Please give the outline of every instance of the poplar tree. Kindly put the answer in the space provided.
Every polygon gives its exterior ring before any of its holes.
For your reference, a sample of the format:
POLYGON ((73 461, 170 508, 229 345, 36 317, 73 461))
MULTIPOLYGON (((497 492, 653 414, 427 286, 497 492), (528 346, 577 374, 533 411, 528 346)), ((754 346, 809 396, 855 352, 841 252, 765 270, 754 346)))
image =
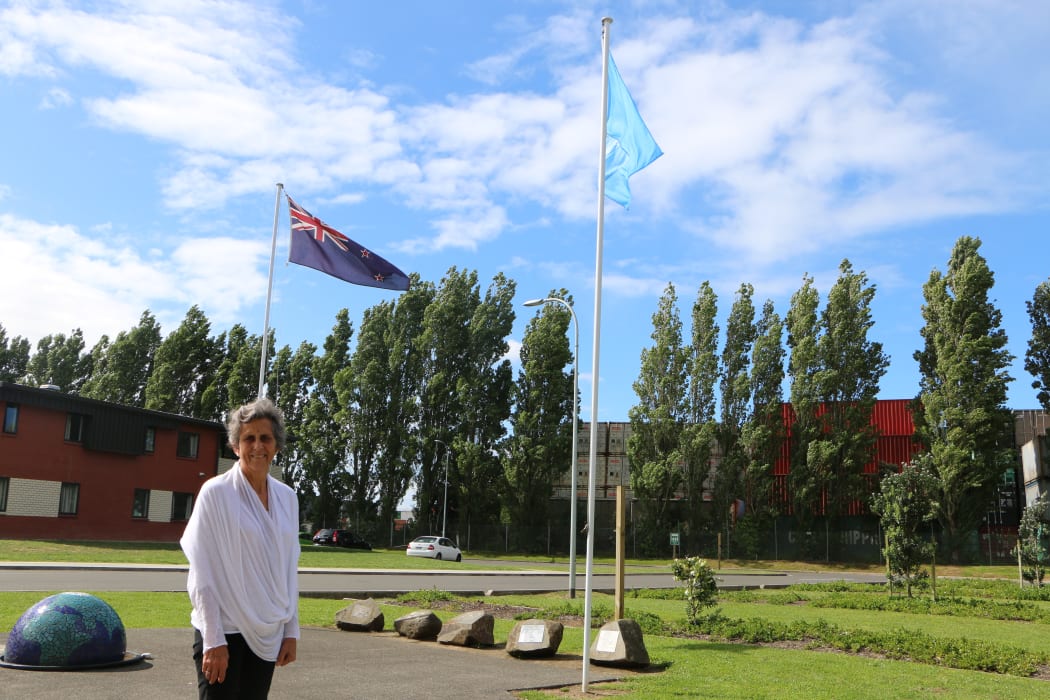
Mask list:
POLYGON ((387 381, 388 365, 388 351, 386 341, 392 314, 393 302, 383 302, 365 310, 357 336, 357 342, 348 366, 341 369, 335 374, 335 386, 341 408, 340 420, 348 426, 347 461, 347 513, 355 524, 354 529, 360 530, 359 522, 372 522, 377 514, 378 471, 377 466, 383 446, 383 433, 386 428, 386 406, 389 398, 384 388, 387 381))
POLYGON ((417 273, 412 273, 410 289, 399 296, 394 306, 386 340, 389 349, 387 375, 388 414, 384 448, 377 468, 380 482, 379 507, 381 522, 389 522, 397 516, 397 506, 405 495, 413 477, 415 465, 421 461, 423 443, 419 431, 424 358, 417 350, 417 341, 423 335, 425 311, 435 298, 436 290, 433 283, 421 281, 417 273))
POLYGON ((713 504, 713 512, 720 526, 728 527, 736 507, 736 501, 744 495, 742 479, 747 457, 740 440, 741 434, 749 420, 751 396, 750 357, 756 334, 754 321, 753 286, 743 282, 737 292, 727 320, 725 343, 721 357, 721 419, 718 432, 721 451, 721 461, 716 471, 713 504))
POLYGON ((28 339, 18 335, 8 340, 7 332, 0 323, 0 381, 15 382, 19 381, 26 375, 30 354, 31 345, 28 339))
POLYGON ((422 355, 418 433, 421 449, 421 460, 417 480, 417 519, 430 525, 432 531, 437 531, 442 521, 470 527, 470 518, 477 514, 476 525, 496 522, 499 515, 498 499, 491 499, 491 485, 501 478, 502 470, 496 450, 505 432, 505 422, 510 414, 510 394, 513 378, 509 361, 505 357, 514 316, 512 305, 514 283, 498 273, 482 298, 476 271, 461 271, 451 267, 426 310, 416 350, 422 355), (451 454, 448 470, 448 505, 444 504, 445 450, 451 454))
MULTIPOLYGON (((230 409, 243 405, 257 398, 259 387, 259 375, 261 343, 260 336, 248 334, 247 330, 242 324, 235 324, 230 330, 219 335, 214 342, 216 369, 201 399, 201 411, 205 417, 221 421, 230 409)), ((270 362, 273 356, 273 335, 271 332, 267 357, 270 362)))
POLYGON ((317 349, 314 344, 303 341, 294 352, 287 344, 274 355, 267 377, 268 395, 281 410, 284 415, 289 438, 284 450, 278 457, 283 481, 299 493, 300 510, 305 514, 312 499, 307 497, 308 488, 305 484, 304 462, 306 445, 302 439, 306 408, 313 383, 312 367, 314 363, 317 349))
MULTIPOLYGON (((464 372, 471 341, 470 320, 480 300, 476 273, 451 267, 435 291, 435 295, 425 310, 422 331, 416 340, 416 350, 421 358, 419 418, 416 431, 420 449, 420 460, 415 478, 416 494, 416 521, 427 525, 427 532, 440 532, 443 516, 455 518, 455 508, 446 509, 444 484, 445 469, 450 483, 458 483, 455 473, 458 450, 454 440, 462 411, 457 385, 464 372), (445 455, 450 449, 450 456, 446 464, 445 455)), ((455 489, 450 486, 447 493, 455 499, 455 489)))
POLYGON ((809 445, 808 462, 821 476, 827 498, 827 514, 833 517, 847 515, 851 505, 871 491, 864 473, 864 466, 874 460, 878 432, 871 420, 881 379, 890 363, 880 344, 867 337, 874 323, 871 312, 875 289, 863 272, 854 272, 850 262, 843 259, 839 269, 839 276, 829 293, 821 319, 821 333, 817 345, 818 370, 815 375, 816 393, 822 407, 819 415, 820 431, 809 445))
MULTIPOLYGON (((788 374, 790 378, 791 427, 789 489, 790 505, 797 520, 800 533, 810 531, 815 517, 819 514, 824 483, 816 466, 809 461, 809 447, 819 436, 821 427, 817 415, 819 404, 817 376, 820 367, 818 357, 819 323, 818 313, 819 295, 813 284, 813 278, 807 274, 803 278, 802 287, 793 295, 786 319, 787 343, 791 351, 788 362, 788 374)), ((805 538, 802 542, 804 555, 813 554, 814 541, 805 538)))
POLYGON ((27 376, 31 385, 54 384, 60 387, 66 393, 79 394, 81 387, 90 376, 91 370, 91 355, 84 352, 85 345, 81 329, 77 328, 68 336, 63 334, 47 335, 38 341, 35 352, 30 358, 27 365, 27 376))
POLYGON ((1032 334, 1028 344, 1025 359, 1025 370, 1035 378, 1031 385, 1037 392, 1036 396, 1044 410, 1050 412, 1050 278, 1036 287, 1032 300, 1025 303, 1032 326, 1032 334))
POLYGON ((745 501, 744 519, 737 524, 737 540, 751 556, 759 556, 762 539, 779 509, 774 501, 773 490, 775 469, 782 443, 786 435, 783 413, 783 389, 785 353, 783 345, 783 322, 777 313, 771 300, 766 300, 759 320, 756 325, 756 339, 752 350, 751 392, 752 402, 750 419, 742 428, 740 441, 747 458, 743 473, 743 497, 745 501))
POLYGON ((689 370, 686 415, 686 423, 681 437, 684 462, 683 489, 688 505, 685 517, 688 533, 696 537, 702 532, 704 523, 703 509, 705 484, 709 477, 716 445, 718 424, 715 418, 716 398, 715 390, 719 377, 717 306, 717 295, 706 280, 700 286, 692 309, 691 343, 687 349, 689 370))
POLYGON ((346 462, 349 437, 344 412, 335 389, 335 374, 349 363, 349 344, 354 331, 346 308, 338 312, 332 330, 324 341, 322 354, 314 359, 311 370, 315 383, 305 407, 301 429, 303 480, 309 494, 314 500, 309 512, 318 527, 335 527, 339 521, 342 506, 347 493, 346 462))
POLYGON ((194 304, 188 311, 181 324, 160 343, 154 356, 154 366, 146 385, 146 408, 200 418, 213 418, 202 411, 203 390, 212 382, 217 365, 216 341, 210 337, 211 323, 200 308, 194 304))
MULTIPOLYGON (((513 523, 521 539, 517 545, 526 551, 535 551, 543 540, 538 536, 548 521, 553 484, 568 469, 576 469, 577 465, 571 464, 573 415, 578 415, 578 404, 574 397, 572 372, 573 358, 568 335, 573 320, 569 310, 559 304, 543 304, 526 326, 520 351, 521 367, 514 386, 514 404, 511 415, 511 435, 506 441, 504 468, 505 485, 503 499, 507 522, 513 523)), ((551 291, 547 297, 563 299, 571 304, 572 298, 565 289, 551 291)))
POLYGON ((499 449, 505 439, 507 422, 511 414, 513 376, 507 339, 512 330, 515 317, 513 305, 515 283, 499 272, 491 282, 470 320, 470 340, 467 370, 456 384, 462 408, 456 440, 458 523, 467 527, 493 525, 499 522, 500 510, 498 498, 493 498, 493 485, 502 483, 503 469, 499 449))
POLYGON ((143 408, 146 401, 146 387, 154 366, 156 352, 161 343, 161 328, 152 313, 147 309, 141 313, 138 325, 127 331, 121 331, 112 342, 104 335, 92 350, 93 366, 92 376, 85 382, 81 394, 90 398, 143 408))
POLYGON ((642 350, 640 374, 632 386, 640 402, 629 410, 631 432, 627 448, 631 469, 631 483, 647 525, 639 530, 647 534, 650 541, 642 544, 652 548, 675 523, 668 506, 681 485, 683 457, 682 444, 683 429, 689 416, 686 396, 689 371, 689 354, 682 344, 682 330, 674 284, 668 284, 652 317, 652 347, 642 350))
POLYGON ((945 273, 934 269, 923 289, 925 302, 922 308, 924 347, 914 353, 920 369, 920 388, 914 417, 918 435, 929 448, 934 469, 940 482, 939 517, 954 562, 960 561, 965 539, 978 525, 992 503, 998 482, 1011 461, 1013 418, 1006 405, 1009 363, 1014 359, 1006 348, 1008 338, 1001 326, 1001 313, 989 298, 995 277, 980 253, 980 239, 962 236, 954 245, 945 273))

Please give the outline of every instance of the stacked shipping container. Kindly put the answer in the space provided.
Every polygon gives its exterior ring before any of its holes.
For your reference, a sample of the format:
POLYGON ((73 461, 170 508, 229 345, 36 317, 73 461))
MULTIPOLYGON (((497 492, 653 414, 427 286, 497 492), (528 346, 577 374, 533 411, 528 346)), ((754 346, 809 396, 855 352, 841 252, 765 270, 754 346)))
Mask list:
MULTIPOLYGON (((630 424, 626 422, 599 422, 596 427, 595 498, 604 500, 615 499, 617 486, 622 485, 630 489, 630 471, 627 453, 627 441, 630 435, 630 424)), ((591 429, 590 423, 581 423, 578 427, 576 474, 577 482, 577 497, 586 499, 590 467, 591 429)), ((571 474, 567 469, 554 484, 554 497, 559 498, 569 498, 571 493, 571 474)), ((631 493, 628 489, 627 497, 631 498, 631 493)))
MULTIPOLYGON (((916 440, 910 405, 911 399, 877 400, 871 420, 880 432, 873 458, 862 471, 871 481, 873 490, 881 468, 888 466, 898 467, 911 460, 922 447, 916 440)), ((595 478, 595 498, 601 500, 615 499, 617 486, 627 486, 627 497, 632 498, 629 459, 627 453, 627 443, 631 433, 630 422, 598 422, 597 427, 595 478)), ((784 419, 788 429, 788 437, 783 444, 780 457, 774 466, 774 498, 779 501, 782 513, 791 513, 789 489, 792 411, 790 404, 784 404, 784 419)), ((1018 505, 1013 495, 1018 491, 1012 473, 1006 473, 997 506, 988 517, 989 522, 999 525, 1015 525, 1019 514, 1018 505)), ((1015 435, 1019 449, 1035 437, 1046 433, 1050 422, 1050 416, 1041 411, 1017 411, 1015 435)), ((578 433, 576 472, 578 498, 586 498, 589 474, 591 429, 590 423, 580 423, 578 433)), ((554 498, 569 499, 571 492, 571 474, 567 469, 555 483, 554 498)), ((850 515, 868 515, 867 503, 858 501, 850 507, 850 515)), ((717 464, 718 456, 713 455, 712 468, 717 464)), ((676 498, 683 498, 685 494, 677 493, 676 498)), ((709 499, 709 494, 705 492, 704 499, 709 499)))

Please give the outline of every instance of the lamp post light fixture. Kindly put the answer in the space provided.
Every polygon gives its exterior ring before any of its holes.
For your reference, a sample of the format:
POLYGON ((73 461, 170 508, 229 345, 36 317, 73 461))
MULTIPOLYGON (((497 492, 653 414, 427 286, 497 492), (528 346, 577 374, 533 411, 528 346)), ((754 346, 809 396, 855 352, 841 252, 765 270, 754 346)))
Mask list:
POLYGON ((448 487, 448 459, 450 450, 447 443, 439 439, 434 439, 434 442, 442 445, 445 449, 444 491, 443 504, 442 528, 441 535, 443 539, 446 535, 447 509, 448 487))
POLYGON ((524 302, 525 307, 534 307, 549 303, 554 303, 562 305, 570 312, 574 329, 573 370, 572 425, 572 451, 570 471, 571 479, 569 559, 570 559, 569 597, 575 599, 577 518, 577 488, 578 414, 578 363, 579 331, 578 320, 572 305, 563 299, 555 297, 549 297, 541 299, 535 299, 524 302))

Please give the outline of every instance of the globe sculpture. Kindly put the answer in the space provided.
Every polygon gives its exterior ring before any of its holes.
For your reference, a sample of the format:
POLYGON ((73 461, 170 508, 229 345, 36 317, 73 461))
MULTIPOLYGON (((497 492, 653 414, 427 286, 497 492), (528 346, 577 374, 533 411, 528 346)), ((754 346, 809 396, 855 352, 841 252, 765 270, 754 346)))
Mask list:
POLYGON ((119 616, 109 604, 97 597, 86 593, 66 592, 44 598, 24 612, 9 633, 2 659, 5 666, 44 669, 70 669, 114 665, 126 661, 126 640, 124 626, 119 616))

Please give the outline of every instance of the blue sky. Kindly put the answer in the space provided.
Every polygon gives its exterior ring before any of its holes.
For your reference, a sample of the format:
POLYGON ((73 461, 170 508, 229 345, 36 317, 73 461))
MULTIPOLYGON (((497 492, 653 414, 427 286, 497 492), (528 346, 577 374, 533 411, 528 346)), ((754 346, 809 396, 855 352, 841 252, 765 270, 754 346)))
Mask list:
MULTIPOLYGON (((276 182, 303 206, 403 268, 438 283, 450 266, 477 270, 484 286, 500 271, 517 281, 519 302, 565 287, 574 295, 579 322, 582 418, 590 418, 601 69, 601 16, 612 16, 611 43, 618 66, 664 156, 632 178, 632 209, 606 203, 598 420, 627 420, 642 348, 650 346, 651 316, 668 281, 675 284, 686 329, 697 287, 708 279, 720 297, 721 325, 741 282, 755 285, 756 307, 771 298, 782 315, 807 272, 824 298, 844 257, 877 286, 873 336, 892 358, 881 396, 906 399, 917 392, 921 288, 933 268, 943 269, 958 236, 977 236, 997 279, 994 292, 1014 356, 1011 408, 1038 407, 1022 360, 1031 331, 1024 303, 1049 275, 1050 103, 1050 4, 1016 0, 837 2, 464 2, 252 2, 189 0, 62 2, 0 0, 0 254, 3 272, 0 319, 8 334, 30 338, 82 328, 88 344, 132 327, 147 307, 170 333, 194 303, 205 309, 216 333, 236 323, 262 332, 276 182)), ((394 293, 346 284, 307 268, 287 264, 288 214, 282 203, 271 323, 279 345, 322 341, 343 306, 357 326, 364 310, 394 293)), ((511 344, 513 358, 531 310, 521 306, 511 344)))

